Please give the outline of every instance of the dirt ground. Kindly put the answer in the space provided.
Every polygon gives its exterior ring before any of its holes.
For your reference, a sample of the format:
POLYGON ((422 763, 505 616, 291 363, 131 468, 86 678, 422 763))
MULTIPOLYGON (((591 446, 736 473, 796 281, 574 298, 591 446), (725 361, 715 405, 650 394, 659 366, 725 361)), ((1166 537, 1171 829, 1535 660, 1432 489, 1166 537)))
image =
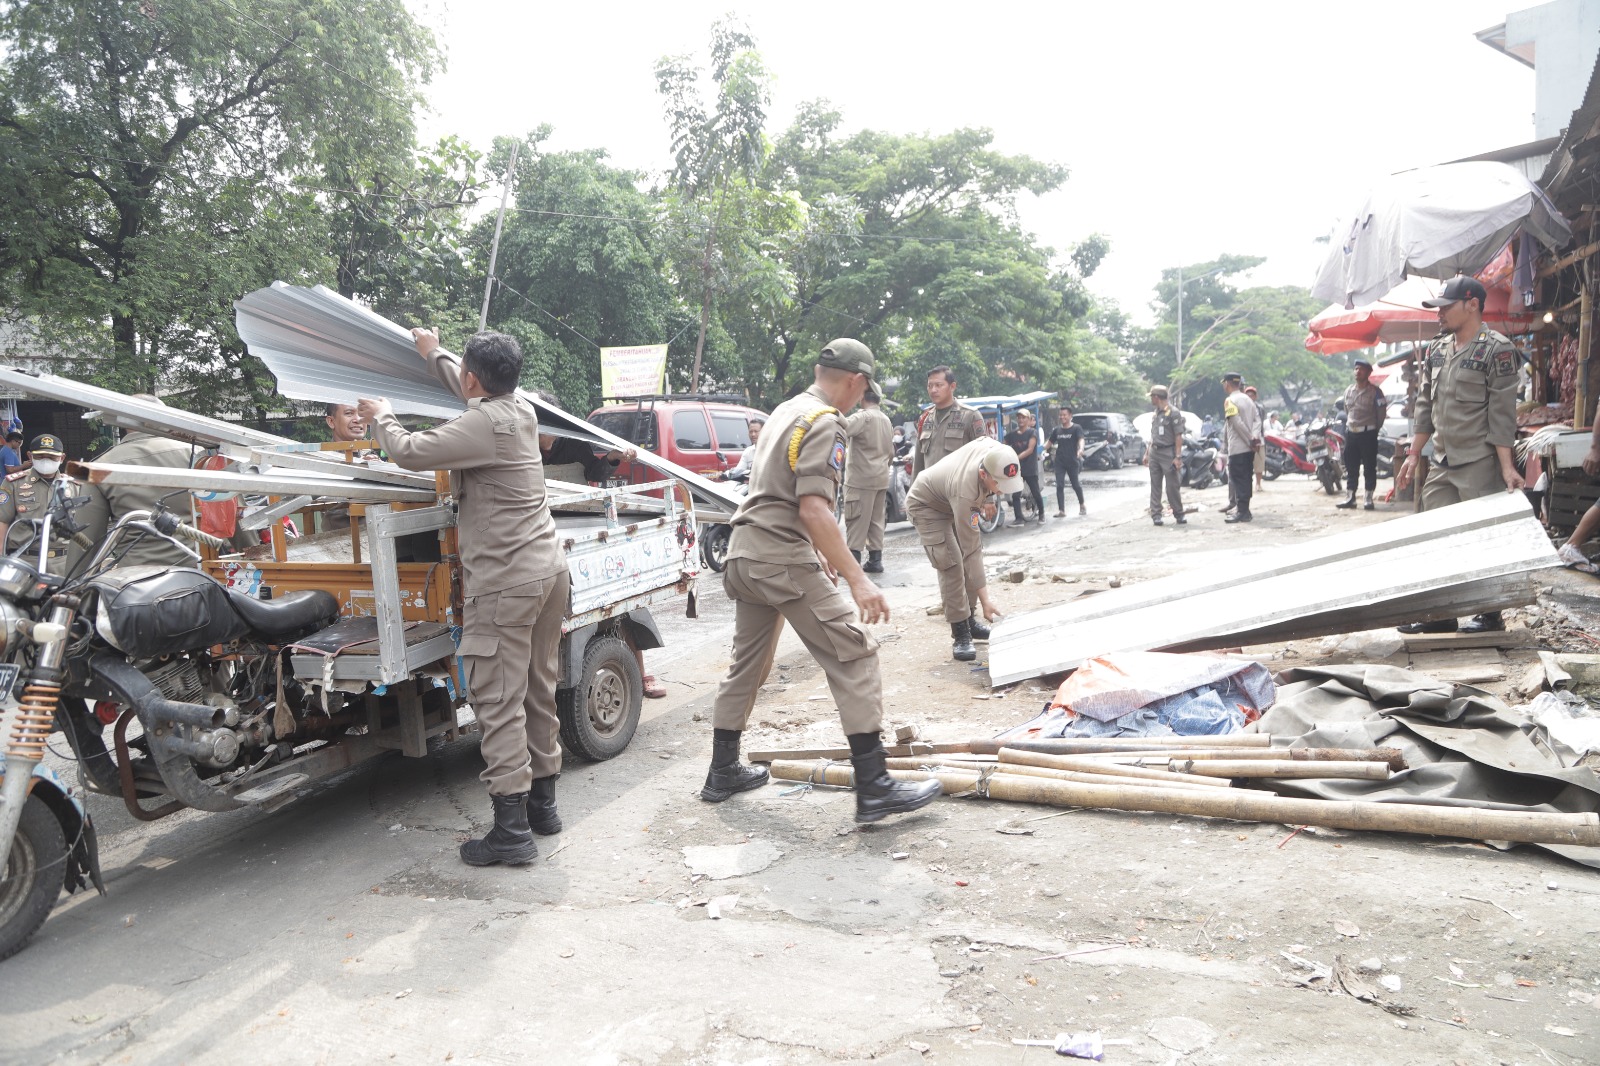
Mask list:
MULTIPOLYGON (((671 695, 650 703, 634 746, 610 763, 569 766, 559 787, 566 829, 529 868, 472 870, 455 859, 457 842, 489 820, 473 740, 360 769, 271 814, 183 815, 140 827, 101 807, 111 897, 67 900, 27 950, 0 966, 0 1063, 463 1062, 790 1064, 825 1062, 1042 1063, 1051 1050, 1011 1042, 1083 1029, 1104 1034, 1106 1063, 1575 1063, 1600 1061, 1600 876, 1532 847, 1502 852, 1470 842, 1087 810, 1062 810, 948 797, 917 813, 858 828, 849 792, 776 783, 712 807, 696 797, 710 747, 709 700, 727 661, 731 614, 714 575, 706 578, 699 620, 663 619, 670 646, 649 656, 671 695), (1338 966, 1376 1002, 1333 991, 1318 969, 1338 966)), ((1092 588, 1235 562, 1242 553, 1396 516, 1396 507, 1345 513, 1301 477, 1269 483, 1247 528, 1222 524, 1223 489, 1198 494, 1190 526, 1150 526, 1137 470, 1090 481, 1089 514, 995 533, 986 552, 999 605, 1011 614, 1061 602, 1092 588)), ((892 530, 884 579, 895 617, 879 631, 889 721, 916 724, 928 739, 978 738, 1032 717, 1051 691, 1044 681, 990 691, 982 666, 952 662, 932 576, 907 526, 892 530)), ((746 748, 841 745, 838 719, 821 673, 789 635, 753 717, 746 748)), ((1535 649, 1458 653, 1412 662, 1391 631, 1246 650, 1267 663, 1388 660, 1511 692, 1535 649)), ((1587 585, 1561 572, 1541 605, 1513 617, 1546 640, 1585 648, 1587 585)))

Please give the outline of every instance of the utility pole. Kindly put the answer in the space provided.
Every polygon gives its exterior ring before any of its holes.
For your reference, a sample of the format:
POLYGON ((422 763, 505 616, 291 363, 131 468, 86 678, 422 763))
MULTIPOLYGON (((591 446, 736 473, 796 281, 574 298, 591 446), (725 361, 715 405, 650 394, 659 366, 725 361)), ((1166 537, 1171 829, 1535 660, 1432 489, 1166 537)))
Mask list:
POLYGON ((520 146, 520 142, 514 142, 512 148, 491 247, 491 251, 480 318, 479 329, 480 333, 486 329, 489 306, 495 275, 498 247, 510 191, 515 179, 515 175, 520 146))

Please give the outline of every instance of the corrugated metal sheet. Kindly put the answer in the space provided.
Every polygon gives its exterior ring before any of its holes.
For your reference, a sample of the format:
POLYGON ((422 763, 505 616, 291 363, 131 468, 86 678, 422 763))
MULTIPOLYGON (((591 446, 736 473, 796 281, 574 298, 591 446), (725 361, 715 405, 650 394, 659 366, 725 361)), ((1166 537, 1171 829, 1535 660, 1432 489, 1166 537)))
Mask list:
POLYGON ((990 642, 990 673, 993 686, 1069 670, 1092 656, 1124 650, 1200 650, 1374 628, 1415 619, 1451 617, 1531 602, 1537 590, 1531 572, 1560 565, 1548 537, 1520 494, 1499 494, 1240 559, 1236 568, 1190 572, 1105 592, 1090 598, 1003 620, 994 627, 990 642))
MULTIPOLYGON (((248 294, 235 302, 237 330, 252 352, 268 366, 284 396, 305 401, 351 404, 359 397, 386 397, 397 412, 447 417, 458 415, 465 406, 433 378, 418 356, 410 332, 323 286, 307 288, 280 282, 248 294)), ((534 408, 542 426, 621 450, 634 445, 560 409, 545 404, 524 390, 517 390, 520 398, 534 408)), ((713 511, 734 511, 742 499, 715 483, 654 455, 648 464, 688 486, 699 503, 709 505, 713 511)))

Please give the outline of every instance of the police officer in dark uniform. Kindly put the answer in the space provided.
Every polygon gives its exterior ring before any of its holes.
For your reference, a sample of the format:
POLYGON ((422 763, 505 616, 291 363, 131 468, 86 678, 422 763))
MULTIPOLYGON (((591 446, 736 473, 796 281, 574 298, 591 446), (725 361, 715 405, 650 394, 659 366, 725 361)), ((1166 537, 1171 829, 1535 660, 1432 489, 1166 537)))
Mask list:
POLYGON ((60 576, 67 574, 85 554, 86 548, 75 542, 71 529, 94 525, 96 518, 90 513, 98 498, 82 483, 66 475, 62 470, 66 458, 60 437, 46 433, 36 437, 29 448, 33 465, 5 478, 0 484, 0 541, 8 555, 21 550, 31 562, 37 562, 39 545, 21 532, 46 516, 55 493, 60 491, 69 501, 83 499, 89 502, 69 509, 69 518, 64 523, 60 515, 53 519, 46 565, 47 572, 60 576))

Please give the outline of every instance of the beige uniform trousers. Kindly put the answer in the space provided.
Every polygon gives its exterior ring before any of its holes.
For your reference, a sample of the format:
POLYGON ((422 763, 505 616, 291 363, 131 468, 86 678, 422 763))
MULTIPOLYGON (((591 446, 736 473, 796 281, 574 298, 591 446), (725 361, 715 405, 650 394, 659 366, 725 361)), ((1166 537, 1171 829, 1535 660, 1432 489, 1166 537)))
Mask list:
POLYGON ((1430 464, 1427 479, 1423 489, 1422 510, 1428 511, 1465 501, 1494 495, 1506 491, 1506 485, 1500 470, 1498 454, 1491 455, 1460 465, 1441 466, 1437 463, 1430 464))
POLYGON ((886 519, 887 489, 855 489, 847 486, 845 490, 844 507, 847 546, 853 551, 869 550, 882 551, 886 519))
POLYGON ((529 791, 532 780, 557 774, 561 766, 556 698, 562 620, 569 601, 570 574, 564 570, 552 576, 497 592, 467 598, 460 652, 466 671, 470 699, 482 735, 481 750, 487 769, 480 775, 492 795, 513 795, 529 791))
POLYGON ((969 575, 982 574, 981 549, 981 535, 970 527, 960 528, 949 513, 938 509, 921 506, 914 500, 907 500, 908 515, 918 533, 930 562, 937 572, 945 620, 952 623, 970 619, 976 612, 978 586, 971 585, 969 575))
POLYGON ((854 604, 832 584, 817 565, 770 563, 744 558, 729 559, 723 577, 725 589, 736 605, 733 655, 728 674, 718 688, 713 707, 714 728, 744 730, 759 689, 769 675, 784 621, 788 621, 826 675, 846 735, 879 732, 882 724, 882 686, 876 639, 856 622, 854 604))

